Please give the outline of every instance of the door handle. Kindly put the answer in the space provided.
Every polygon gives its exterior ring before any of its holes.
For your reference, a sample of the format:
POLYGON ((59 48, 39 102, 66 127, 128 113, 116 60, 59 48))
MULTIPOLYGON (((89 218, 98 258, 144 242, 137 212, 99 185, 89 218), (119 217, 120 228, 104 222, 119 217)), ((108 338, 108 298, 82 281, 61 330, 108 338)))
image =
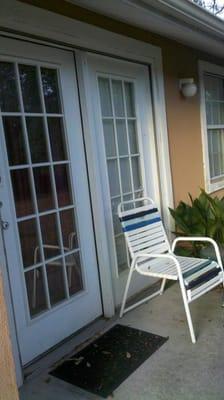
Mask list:
MULTIPOLYGON (((9 222, 7 221, 2 220, 1 213, 1 209, 0 211, 0 226, 2 230, 7 230, 9 227, 9 222)), ((0 200, 0 210, 3 206, 3 204, 0 200)))
POLYGON ((9 227, 9 223, 10 222, 1 220, 1 226, 3 230, 7 230, 9 227))

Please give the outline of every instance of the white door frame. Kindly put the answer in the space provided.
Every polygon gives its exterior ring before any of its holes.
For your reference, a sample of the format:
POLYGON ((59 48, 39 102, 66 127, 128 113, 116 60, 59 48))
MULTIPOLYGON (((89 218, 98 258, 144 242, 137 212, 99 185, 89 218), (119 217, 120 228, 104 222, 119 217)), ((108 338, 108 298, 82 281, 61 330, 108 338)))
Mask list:
MULTIPOLYGON (((163 214, 166 227, 170 230, 172 225, 167 206, 173 207, 173 198, 167 128, 162 60, 161 49, 150 44, 133 39, 78 21, 34 7, 21 3, 10 0, 5 4, 0 16, 0 24, 3 29, 0 33, 5 36, 66 49, 85 49, 107 55, 149 65, 151 69, 152 81, 152 94, 154 110, 154 121, 157 147, 159 147, 158 158, 160 181, 163 214), (12 2, 14 7, 11 13, 12 2), (22 34, 12 33, 16 31, 22 34)), ((96 189, 99 185, 99 176, 91 165, 94 161, 93 144, 90 139, 90 127, 88 123, 85 99, 81 99, 81 103, 83 116, 84 134, 86 141, 86 150, 89 163, 90 186, 93 203, 93 213, 98 222, 95 228, 96 236, 103 238, 105 233, 104 229, 102 210, 100 210, 97 201, 99 194, 96 189)), ((103 304, 105 316, 112 316, 114 312, 113 294, 110 270, 105 268, 105 262, 110 259, 104 241, 98 241, 98 253, 101 284, 103 291, 103 304)), ((80 92, 84 94, 85 90, 83 80, 83 75, 85 68, 76 50, 80 92)), ((19 357, 15 357, 16 364, 20 365, 19 357)), ((22 384, 20 376, 17 383, 22 384)), ((12 325, 11 329, 12 335, 14 330, 12 325)))
MULTIPOLYGON (((106 236, 101 235, 96 237, 96 242, 98 239, 101 245, 104 241, 107 247, 110 258, 104 263, 106 269, 109 269, 113 288, 113 300, 116 306, 121 303, 121 298, 127 278, 127 271, 118 274, 115 244, 113 238, 113 224, 108 176, 107 167, 103 129, 101 122, 101 111, 97 81, 98 74, 107 76, 126 77, 126 79, 133 81, 135 85, 136 113, 138 124, 138 129, 137 127, 142 180, 142 185, 145 191, 152 196, 159 208, 161 204, 159 182, 157 159, 155 148, 154 125, 152 112, 152 108, 149 71, 147 66, 137 63, 83 51, 79 51, 79 56, 78 61, 83 68, 84 88, 85 92, 82 98, 85 98, 88 115, 88 121, 90 128, 89 136, 86 138, 86 142, 92 142, 92 149, 91 153, 94 160, 92 165, 99 175, 99 181, 94 183, 93 190, 98 193, 99 198, 97 202, 98 207, 104 215, 102 217, 106 232, 106 236), (143 98, 140 94, 140 87, 143 94, 143 98)), ((132 287, 129 296, 141 290, 146 286, 150 285, 150 280, 146 282, 142 277, 136 277, 135 283, 132 287)), ((99 217, 94 214, 96 230, 99 223, 99 217)), ((105 289, 105 295, 108 293, 105 289)))

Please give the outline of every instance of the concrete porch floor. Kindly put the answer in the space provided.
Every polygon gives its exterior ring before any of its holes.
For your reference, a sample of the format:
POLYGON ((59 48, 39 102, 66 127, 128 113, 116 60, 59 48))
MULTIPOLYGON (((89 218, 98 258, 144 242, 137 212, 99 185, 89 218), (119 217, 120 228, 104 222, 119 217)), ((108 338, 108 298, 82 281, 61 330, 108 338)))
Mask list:
MULTIPOLYGON (((164 336, 169 336, 169 340, 158 350, 118 387, 113 394, 114 400, 135 400, 139 399, 160 400, 224 400, 224 310, 221 306, 223 298, 223 292, 219 287, 191 304, 192 315, 197 338, 196 345, 191 344, 189 333, 179 290, 179 286, 176 284, 165 291, 164 295, 156 298, 128 313, 117 322, 164 336)), ((20 391, 20 400, 96 400, 100 398, 64 382, 46 374, 41 375, 24 384, 20 391)))

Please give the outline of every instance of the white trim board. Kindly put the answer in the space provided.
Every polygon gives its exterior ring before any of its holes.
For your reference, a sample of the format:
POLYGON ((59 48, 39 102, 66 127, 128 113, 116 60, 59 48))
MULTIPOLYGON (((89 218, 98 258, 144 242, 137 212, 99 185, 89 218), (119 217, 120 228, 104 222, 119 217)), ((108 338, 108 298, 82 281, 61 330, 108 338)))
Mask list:
POLYGON ((224 67, 207 62, 203 61, 199 61, 199 71, 200 93, 200 102, 201 130, 202 142, 203 158, 204 180, 205 184, 205 188, 208 193, 211 193, 224 188, 224 178, 217 182, 211 182, 209 166, 208 142, 207 139, 207 128, 206 111, 205 98, 204 79, 204 75, 206 72, 214 75, 221 76, 224 80, 224 67))
POLYGON ((198 6, 191 1, 187 0, 115 0, 111 1, 93 0, 70 0, 70 2, 98 13, 140 28, 169 38, 191 47, 223 58, 224 54, 223 49, 224 28, 222 19, 216 17, 206 10, 198 6))

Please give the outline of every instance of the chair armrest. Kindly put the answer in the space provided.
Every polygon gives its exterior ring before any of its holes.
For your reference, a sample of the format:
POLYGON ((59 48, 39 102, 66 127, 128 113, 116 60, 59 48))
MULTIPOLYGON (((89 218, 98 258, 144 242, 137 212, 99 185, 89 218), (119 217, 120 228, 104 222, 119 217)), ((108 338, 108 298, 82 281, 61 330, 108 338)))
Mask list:
POLYGON ((175 265, 177 269, 178 275, 181 275, 182 277, 182 273, 181 268, 179 262, 174 254, 169 253, 165 254, 150 253, 150 254, 142 252, 143 253, 139 253, 135 256, 134 257, 132 261, 134 265, 136 270, 138 270, 138 268, 136 265, 138 258, 144 258, 144 257, 149 259, 152 258, 158 258, 169 259, 173 261, 174 261, 175 265))
POLYGON ((207 242, 211 243, 213 245, 218 263, 221 267, 223 270, 223 267, 220 252, 219 248, 215 240, 209 237, 192 237, 188 236, 190 237, 179 237, 175 238, 172 244, 171 249, 173 253, 178 242, 182 241, 207 242))

